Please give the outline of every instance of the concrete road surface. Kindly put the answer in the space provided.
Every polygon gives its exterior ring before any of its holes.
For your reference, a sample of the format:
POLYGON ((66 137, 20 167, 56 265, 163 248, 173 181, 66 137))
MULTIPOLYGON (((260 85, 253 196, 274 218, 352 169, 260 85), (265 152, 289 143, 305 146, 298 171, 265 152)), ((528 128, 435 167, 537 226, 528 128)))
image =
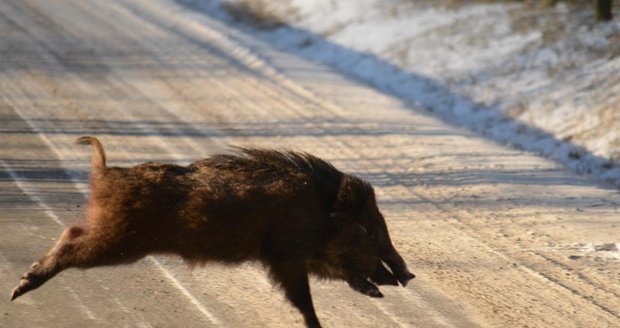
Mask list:
POLYGON ((395 244, 418 277, 407 288, 383 287, 385 299, 372 299, 354 292, 343 282, 313 281, 311 285, 319 318, 328 327, 620 327, 620 269, 618 247, 620 240, 619 192, 578 176, 545 159, 496 144, 467 131, 454 127, 326 68, 280 52, 211 17, 171 1, 4 0, 0 2, 0 285, 0 327, 302 327, 301 316, 287 303, 256 263, 230 268, 211 265, 189 269, 176 257, 153 256, 129 266, 65 271, 44 286, 11 303, 8 295, 32 262, 53 243, 65 225, 83 218, 90 149, 74 146, 72 141, 82 135, 97 135, 106 146, 110 165, 130 165, 145 161, 163 161, 185 164, 223 150, 229 145, 289 148, 310 152, 333 162, 338 168, 369 180, 375 187, 395 244))

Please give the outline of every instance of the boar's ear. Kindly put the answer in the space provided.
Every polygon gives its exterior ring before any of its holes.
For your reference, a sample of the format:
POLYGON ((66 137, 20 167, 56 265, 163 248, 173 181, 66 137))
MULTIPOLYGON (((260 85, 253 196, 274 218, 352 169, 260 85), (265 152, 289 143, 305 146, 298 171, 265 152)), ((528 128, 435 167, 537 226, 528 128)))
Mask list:
POLYGON ((336 220, 346 220, 353 219, 359 212, 362 208, 365 202, 369 200, 374 194, 370 185, 356 177, 344 175, 341 181, 334 205, 331 214, 330 212, 330 217, 336 220))

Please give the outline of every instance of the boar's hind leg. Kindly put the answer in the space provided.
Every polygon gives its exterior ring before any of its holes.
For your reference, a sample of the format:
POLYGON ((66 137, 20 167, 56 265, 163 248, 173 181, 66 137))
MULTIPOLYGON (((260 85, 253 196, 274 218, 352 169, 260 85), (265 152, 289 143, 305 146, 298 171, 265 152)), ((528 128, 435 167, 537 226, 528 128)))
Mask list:
POLYGON ((79 267, 84 268, 96 265, 97 252, 98 248, 93 240, 85 231, 83 227, 75 225, 64 230, 60 238, 57 242, 50 250, 31 265, 31 269, 21 277, 21 281, 17 287, 13 289, 11 296, 11 301, 30 291, 39 287, 60 272, 71 267, 79 267))
POLYGON ((299 309, 303 316, 307 327, 312 328, 319 328, 321 327, 315 312, 312 302, 308 280, 308 275, 307 271, 302 263, 272 263, 270 266, 271 275, 275 282, 280 284, 283 288, 286 296, 293 305, 299 309))

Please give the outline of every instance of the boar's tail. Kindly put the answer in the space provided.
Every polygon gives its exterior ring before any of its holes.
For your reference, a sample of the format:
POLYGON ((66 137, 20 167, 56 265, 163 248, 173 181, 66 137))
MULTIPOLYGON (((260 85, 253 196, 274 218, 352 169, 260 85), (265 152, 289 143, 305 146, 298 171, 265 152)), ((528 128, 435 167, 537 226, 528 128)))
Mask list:
POLYGON ((76 143, 80 145, 92 145, 95 149, 97 153, 93 154, 91 164, 94 171, 98 173, 103 173, 106 169, 106 159, 105 152, 101 143, 97 138, 89 136, 84 136, 77 139, 76 143))

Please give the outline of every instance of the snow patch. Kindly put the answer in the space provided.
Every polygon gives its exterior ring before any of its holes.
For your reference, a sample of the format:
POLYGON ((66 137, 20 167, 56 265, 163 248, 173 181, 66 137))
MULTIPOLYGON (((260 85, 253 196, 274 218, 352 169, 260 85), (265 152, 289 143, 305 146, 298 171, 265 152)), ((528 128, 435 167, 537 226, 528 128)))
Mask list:
POLYGON ((589 242, 587 243, 577 243, 562 247, 556 247, 555 250, 566 250, 573 253, 567 257, 573 260, 577 260, 586 257, 607 260, 620 260, 620 243, 616 242, 589 242))

